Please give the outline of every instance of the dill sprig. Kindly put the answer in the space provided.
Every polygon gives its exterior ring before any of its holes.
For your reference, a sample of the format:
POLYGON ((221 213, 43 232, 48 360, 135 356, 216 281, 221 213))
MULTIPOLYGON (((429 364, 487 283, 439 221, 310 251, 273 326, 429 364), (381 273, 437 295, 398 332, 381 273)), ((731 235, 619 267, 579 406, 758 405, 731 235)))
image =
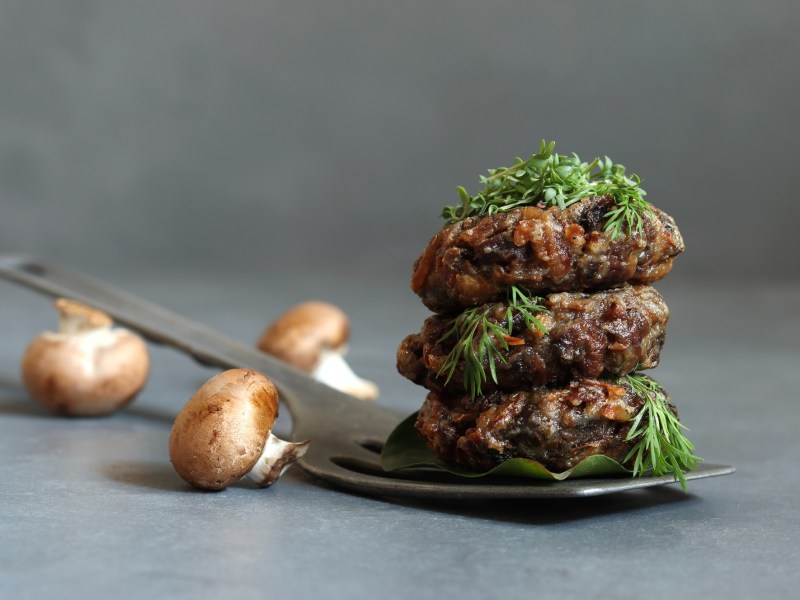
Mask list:
POLYGON ((643 407, 632 420, 632 425, 625 441, 638 440, 623 462, 627 462, 634 457, 633 472, 634 476, 641 476, 652 470, 654 477, 672 473, 676 481, 680 481, 682 488, 686 491, 685 472, 693 470, 702 459, 694 455, 694 446, 684 435, 682 430, 689 430, 680 423, 670 407, 664 389, 654 380, 644 375, 633 373, 622 376, 620 381, 628 383, 635 395, 645 401, 643 407))
POLYGON ((465 391, 473 398, 481 394, 482 385, 488 380, 484 362, 488 365, 489 375, 497 384, 496 361, 507 362, 502 352, 508 350, 510 343, 517 338, 512 338, 514 316, 518 314, 523 318, 526 328, 539 330, 546 334, 547 330, 535 314, 548 311, 541 303, 541 298, 529 295, 521 287, 511 285, 508 292, 507 306, 504 317, 505 324, 496 323, 488 317, 499 303, 467 309, 452 320, 450 329, 436 342, 441 343, 453 337, 457 339, 444 361, 437 376, 446 376, 445 385, 449 383, 459 364, 463 361, 463 378, 465 391))
POLYGON ((616 205, 603 216, 607 219, 604 228, 614 239, 625 234, 641 233, 643 229, 643 216, 653 210, 644 199, 646 192, 640 187, 641 179, 635 174, 628 175, 624 166, 613 162, 609 157, 596 158, 590 162, 583 162, 577 154, 563 155, 554 152, 555 142, 547 143, 542 139, 539 152, 532 155, 526 160, 518 157, 511 167, 490 169, 487 176, 479 176, 484 189, 472 197, 463 186, 458 186, 457 191, 462 204, 443 208, 442 216, 452 223, 471 216, 491 215, 527 205, 556 206, 562 210, 585 197, 611 195, 616 205))

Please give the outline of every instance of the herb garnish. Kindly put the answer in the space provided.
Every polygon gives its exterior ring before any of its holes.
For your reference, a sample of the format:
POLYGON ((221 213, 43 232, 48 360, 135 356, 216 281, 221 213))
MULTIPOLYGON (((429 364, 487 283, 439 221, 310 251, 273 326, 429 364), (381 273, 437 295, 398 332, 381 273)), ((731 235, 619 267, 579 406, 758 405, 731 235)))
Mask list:
POLYGON ((622 235, 642 232, 644 215, 651 212, 651 207, 644 199, 646 192, 640 187, 641 179, 635 174, 626 175, 625 166, 614 163, 609 157, 597 158, 588 163, 582 161, 577 154, 565 155, 554 153, 555 141, 547 143, 542 139, 539 152, 524 160, 518 157, 511 167, 490 169, 487 176, 479 176, 485 189, 471 197, 463 186, 456 187, 462 205, 448 206, 443 209, 442 216, 452 223, 471 216, 491 215, 527 205, 557 206, 562 210, 585 197, 609 195, 614 198, 616 206, 604 215, 607 219, 604 229, 610 233, 613 240, 622 235))
POLYGON ((518 338, 511 338, 515 313, 521 315, 528 329, 538 329, 544 333, 548 331, 535 314, 548 311, 541 303, 541 298, 528 295, 522 288, 512 285, 509 289, 505 318, 506 322, 505 326, 492 321, 488 317, 498 303, 466 310, 452 320, 452 326, 436 343, 440 343, 455 336, 457 341, 446 357, 438 373, 439 377, 446 374, 445 386, 450 381, 459 363, 463 360, 464 366, 463 375, 464 387, 473 399, 481 393, 481 386, 488 378, 483 364, 486 359, 492 379, 497 384, 496 361, 507 362, 501 351, 507 351, 509 346, 515 343, 518 338))
POLYGON ((702 459, 694 455, 694 445, 682 434, 686 427, 680 423, 670 408, 663 388, 655 380, 643 375, 634 373, 622 376, 618 382, 628 383, 635 395, 644 400, 644 406, 632 420, 633 423, 625 441, 639 440, 622 462, 626 462, 635 457, 633 468, 633 476, 641 476, 650 470, 657 476, 671 473, 686 492, 685 472, 693 470, 702 459))

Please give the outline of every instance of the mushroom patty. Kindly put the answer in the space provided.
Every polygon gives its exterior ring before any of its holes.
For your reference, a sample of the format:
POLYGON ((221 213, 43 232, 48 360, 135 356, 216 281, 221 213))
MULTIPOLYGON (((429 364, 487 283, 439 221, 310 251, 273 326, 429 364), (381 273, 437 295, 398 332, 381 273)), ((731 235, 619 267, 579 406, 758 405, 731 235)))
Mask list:
POLYGON ((419 412, 415 427, 426 440, 431 451, 444 461, 468 469, 487 470, 510 458, 522 457, 538 461, 551 471, 560 472, 569 469, 590 456, 603 454, 622 463, 636 442, 625 440, 631 426, 630 420, 643 407, 643 400, 633 393, 628 384, 594 379, 577 379, 560 388, 541 387, 507 393, 497 391, 471 399, 469 395, 449 396, 431 391, 419 412))
MULTIPOLYGON (((516 314, 510 336, 506 338, 507 348, 495 340, 501 358, 495 362, 496 384, 489 378, 482 387, 484 392, 494 389, 513 390, 532 386, 561 384, 575 377, 596 377, 621 375, 638 369, 655 368, 658 364, 660 351, 664 341, 669 311, 661 295, 651 286, 626 286, 590 294, 573 292, 555 293, 544 298, 542 303, 550 312, 537 314, 547 332, 527 327, 521 315, 516 314)), ((431 390, 458 393, 464 390, 464 362, 460 359, 449 381, 443 372, 446 361, 456 342, 455 335, 446 336, 452 325, 452 319, 434 314, 426 320, 420 333, 408 336, 401 344, 397 353, 397 369, 404 377, 431 390)), ((508 304, 504 302, 486 305, 488 321, 507 327, 506 315, 508 304)), ((483 372, 490 373, 488 359, 483 357, 483 372)))
POLYGON ((566 208, 526 206, 493 215, 467 218, 447 226, 438 232, 415 263, 411 286, 430 310, 442 314, 449 314, 503 298, 507 287, 520 284, 533 293, 600 289, 617 286, 626 282, 648 284, 663 278, 671 268, 673 258, 684 249, 683 239, 672 218, 655 207, 643 217, 643 232, 612 238, 611 234, 603 230, 606 214, 616 206, 611 196, 590 196, 566 208))

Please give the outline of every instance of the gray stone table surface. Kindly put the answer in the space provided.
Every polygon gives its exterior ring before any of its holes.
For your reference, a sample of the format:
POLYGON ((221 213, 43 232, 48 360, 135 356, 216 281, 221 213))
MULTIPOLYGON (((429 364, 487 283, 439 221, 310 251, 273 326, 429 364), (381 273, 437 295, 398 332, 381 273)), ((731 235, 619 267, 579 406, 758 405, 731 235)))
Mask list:
MULTIPOLYGON (((166 444, 174 415, 211 372, 168 348, 152 347, 153 369, 145 392, 127 409, 108 418, 66 419, 54 416, 31 401, 18 380, 19 359, 29 339, 56 322, 48 299, 0 280, 0 591, 1 598, 321 598, 544 598, 787 598, 800 586, 798 441, 800 372, 800 284, 718 285, 669 279, 659 286, 672 311, 668 340, 656 375, 674 398, 700 455, 709 461, 735 465, 736 474, 691 483, 688 495, 675 486, 572 501, 412 502, 355 495, 330 487, 293 467, 276 486, 262 491, 241 484, 219 493, 193 492, 171 469, 166 444)), ((268 321, 294 302, 317 296, 342 305, 354 318, 350 357, 356 371, 377 382, 383 391, 379 401, 410 413, 422 402, 423 393, 394 372, 394 350, 403 336, 417 329, 427 313, 407 288, 404 274, 347 271, 342 273, 296 273, 269 281, 189 273, 112 274, 105 279, 250 343, 268 321)), ((282 414, 277 429, 287 434, 290 420, 282 414)))

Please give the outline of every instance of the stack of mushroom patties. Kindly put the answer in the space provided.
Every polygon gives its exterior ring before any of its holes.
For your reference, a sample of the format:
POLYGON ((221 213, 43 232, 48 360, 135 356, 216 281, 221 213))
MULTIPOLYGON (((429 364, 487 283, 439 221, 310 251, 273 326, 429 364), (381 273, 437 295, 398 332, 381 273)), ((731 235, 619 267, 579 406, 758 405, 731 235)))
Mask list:
POLYGON ((565 471, 591 455, 606 455, 622 463, 635 443, 627 438, 632 419, 645 404, 623 375, 657 366, 668 320, 668 309, 659 293, 648 285, 664 277, 684 245, 673 219, 655 207, 643 216, 643 229, 615 237, 604 228, 607 213, 615 207, 612 196, 589 196, 565 208, 526 206, 490 215, 471 217, 447 225, 436 234, 415 264, 411 287, 434 314, 426 320, 420 332, 407 337, 398 348, 397 364, 400 374, 430 390, 414 424, 438 458, 461 468, 486 470, 514 456, 536 460, 552 471, 565 471), (516 310, 521 297, 545 310, 516 310))

